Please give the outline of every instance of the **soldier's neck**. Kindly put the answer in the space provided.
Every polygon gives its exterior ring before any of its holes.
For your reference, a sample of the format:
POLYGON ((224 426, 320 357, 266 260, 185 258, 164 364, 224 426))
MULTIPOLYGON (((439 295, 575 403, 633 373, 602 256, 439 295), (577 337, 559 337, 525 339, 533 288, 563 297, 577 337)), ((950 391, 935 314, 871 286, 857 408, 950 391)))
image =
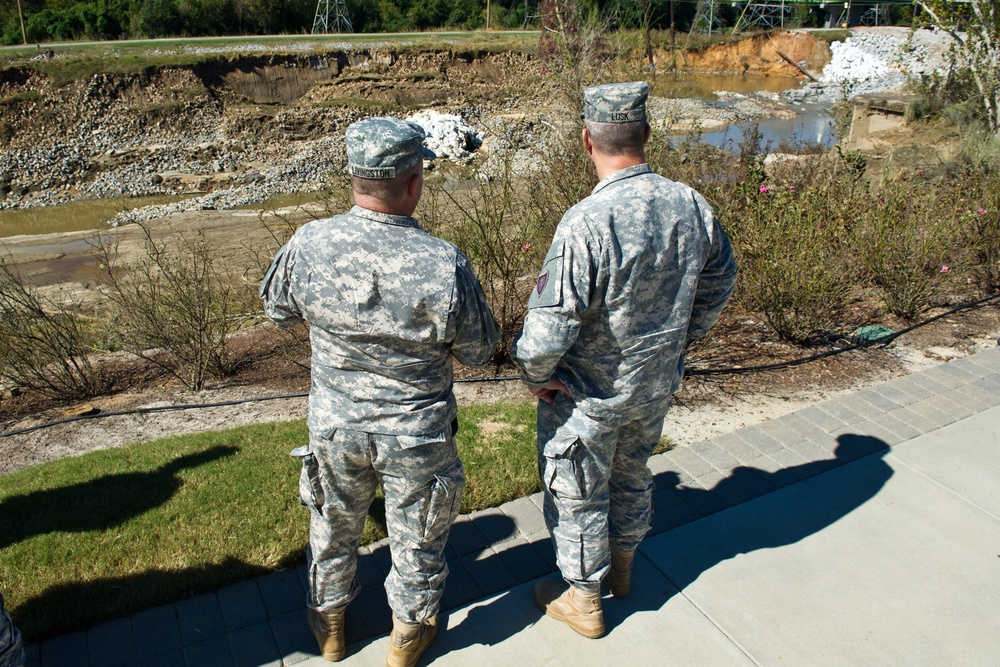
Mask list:
POLYGON ((376 198, 359 194, 355 191, 354 195, 355 203, 359 206, 377 212, 391 215, 406 216, 412 216, 416 208, 416 202, 412 202, 405 198, 404 201, 388 203, 376 198))
POLYGON ((645 158, 644 153, 608 156, 594 151, 591 156, 595 166, 599 180, 602 180, 609 175, 626 168, 639 165, 645 163, 645 158))

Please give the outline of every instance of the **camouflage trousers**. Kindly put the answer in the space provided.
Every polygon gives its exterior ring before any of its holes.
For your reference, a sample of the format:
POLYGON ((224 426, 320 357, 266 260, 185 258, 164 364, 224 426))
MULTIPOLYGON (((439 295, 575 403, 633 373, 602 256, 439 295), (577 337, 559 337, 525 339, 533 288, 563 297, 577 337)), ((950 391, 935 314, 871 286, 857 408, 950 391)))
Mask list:
POLYGON ((386 527, 389 537, 392 567, 385 584, 389 605, 398 619, 409 622, 423 621, 437 614, 448 570, 444 552, 450 528, 459 510, 465 478, 451 432, 425 436, 393 436, 340 429, 320 436, 311 435, 309 446, 297 448, 291 454, 301 459, 300 494, 302 503, 311 510, 308 556, 309 606, 322 612, 346 606, 360 591, 356 579, 357 551, 367 514, 380 484, 384 490, 386 527))
POLYGON ((667 406, 665 402, 622 416, 600 419, 584 414, 569 396, 559 393, 551 404, 539 401, 537 426, 539 470, 544 491, 544 516, 555 545, 558 566, 565 581, 586 590, 597 591, 610 565, 610 543, 629 551, 637 547, 652 525, 652 475, 647 463, 660 439, 667 406))
POLYGON ((26 657, 23 648, 20 632, 13 624, 11 619, 4 607, 4 599, 0 593, 0 667, 20 667, 25 664, 26 657))

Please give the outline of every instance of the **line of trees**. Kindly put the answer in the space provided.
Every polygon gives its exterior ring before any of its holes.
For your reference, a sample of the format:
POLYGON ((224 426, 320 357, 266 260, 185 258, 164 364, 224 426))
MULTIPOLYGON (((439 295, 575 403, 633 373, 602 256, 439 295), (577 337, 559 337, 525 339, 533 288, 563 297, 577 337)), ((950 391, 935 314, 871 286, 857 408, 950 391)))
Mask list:
MULTIPOLYGON (((155 37, 310 33, 317 5, 316 0, 20 0, 28 43, 84 39, 90 40, 155 37)), ((415 31, 440 28, 477 29, 486 27, 487 0, 346 0, 347 14, 356 33, 415 31)), ((637 28, 643 25, 643 16, 649 16, 652 28, 669 28, 670 0, 581 0, 575 3, 583 17, 604 19, 615 27, 637 28)), ((490 0, 490 28, 501 29, 538 27, 539 0, 490 0)), ((17 0, 0 0, 0 43, 21 44, 22 37, 17 0)), ((677 0, 676 19, 679 24, 689 23, 695 12, 695 0, 677 0)))

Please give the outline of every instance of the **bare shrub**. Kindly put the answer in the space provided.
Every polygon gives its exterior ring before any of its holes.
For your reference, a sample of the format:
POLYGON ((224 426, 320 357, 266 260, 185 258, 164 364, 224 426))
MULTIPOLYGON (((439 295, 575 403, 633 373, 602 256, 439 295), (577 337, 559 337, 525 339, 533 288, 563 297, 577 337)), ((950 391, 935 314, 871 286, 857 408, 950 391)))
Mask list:
POLYGON ((583 124, 575 124, 561 129, 553 128, 548 140, 540 151, 541 173, 530 179, 528 186, 530 190, 530 200, 533 204, 534 214, 538 219, 540 233, 550 239, 562 215, 570 208, 589 195, 598 181, 595 167, 582 147, 581 133, 583 124))
POLYGON ((505 160, 501 173, 494 178, 483 179, 476 188, 459 190, 443 189, 431 194, 443 195, 450 204, 456 218, 447 223, 441 220, 442 216, 451 215, 444 207, 429 208, 423 216, 438 234, 460 247, 472 264, 481 283, 488 302, 500 327, 501 336, 494 362, 499 365, 509 359, 509 349, 516 335, 520 332, 526 312, 527 297, 533 284, 533 273, 540 263, 540 253, 544 252, 551 237, 543 232, 544 222, 516 178, 511 173, 510 160, 505 160))
POLYGON ((34 286, 22 276, 12 262, 0 262, 0 366, 0 373, 8 383, 27 388, 52 398, 63 399, 81 398, 101 394, 108 386, 87 357, 92 352, 90 330, 79 316, 79 304, 59 304, 42 296, 34 286))
POLYGON ((734 203, 731 197, 733 187, 739 182, 735 165, 737 159, 733 152, 705 143, 699 133, 687 135, 683 139, 670 137, 663 132, 654 130, 646 147, 647 162, 654 172, 672 180, 689 185, 697 189, 712 202, 717 213, 726 211, 727 204, 734 203), (718 193, 719 197, 713 197, 713 193, 718 193))
POLYGON ((578 122, 583 108, 582 92, 585 87, 602 83, 626 81, 644 78, 649 70, 643 67, 641 56, 650 52, 651 46, 647 35, 637 39, 639 35, 631 31, 615 31, 609 29, 608 21, 615 21, 614 12, 602 18, 595 12, 584 13, 586 7, 573 0, 541 0, 539 7, 541 33, 538 45, 538 52, 550 78, 554 82, 558 105, 556 111, 565 113, 567 118, 578 122))
POLYGON ((580 94, 585 86, 593 82, 606 50, 606 44, 601 35, 600 25, 595 21, 587 19, 582 13, 580 4, 571 0, 541 0, 539 7, 541 33, 539 38, 538 49, 539 55, 556 81, 562 104, 571 115, 578 115, 582 110, 582 100, 580 94))
POLYGON ((102 238, 96 249, 102 268, 101 280, 104 293, 115 306, 115 321, 125 350, 158 366, 175 377, 191 390, 200 390, 210 376, 222 377, 235 370, 235 362, 227 351, 226 338, 256 314, 255 291, 256 285, 242 279, 239 272, 220 267, 202 232, 170 242, 154 238, 151 227, 145 223, 137 223, 144 240, 142 255, 129 259, 120 252, 121 236, 102 238))

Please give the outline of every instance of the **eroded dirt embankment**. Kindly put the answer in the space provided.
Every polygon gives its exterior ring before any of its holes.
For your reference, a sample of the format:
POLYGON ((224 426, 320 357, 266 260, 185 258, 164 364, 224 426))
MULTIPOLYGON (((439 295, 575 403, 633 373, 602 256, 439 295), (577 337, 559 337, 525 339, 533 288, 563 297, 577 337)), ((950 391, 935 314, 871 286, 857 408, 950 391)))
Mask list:
MULTIPOLYGON (((777 76, 802 77, 801 71, 787 61, 790 60, 812 73, 818 73, 830 62, 831 54, 828 43, 817 39, 808 32, 783 32, 769 35, 760 35, 730 43, 714 45, 691 51, 678 51, 676 57, 677 67, 683 71, 702 73, 743 75, 752 76, 777 76)), ((656 55, 659 62, 667 63, 671 60, 669 51, 662 51, 656 55)))
MULTIPOLYGON (((185 192, 261 182, 261 171, 288 160, 290 143, 336 136, 351 122, 376 113, 401 113, 418 106, 435 105, 457 110, 467 105, 502 112, 521 104, 526 82, 540 82, 539 67, 530 54, 438 52, 409 54, 373 50, 315 56, 258 56, 214 59, 189 67, 150 68, 139 74, 99 74, 61 86, 26 66, 0 71, 0 206, 45 206, 81 196, 102 197, 185 192), (179 174, 193 174, 205 177, 182 182, 179 174)), ((308 155, 286 169, 291 192, 303 183, 323 181, 316 164, 324 159, 308 155)), ((531 87, 531 92, 545 100, 544 84, 531 87)), ((338 149, 333 145, 320 150, 325 156, 338 149)))
POLYGON ((353 52, 335 52, 311 56, 280 55, 213 58, 188 67, 151 67, 139 74, 99 74, 61 86, 26 66, 0 70, 0 100, 8 129, 0 147, 7 151, 53 141, 78 138, 83 129, 97 135, 113 122, 126 129, 139 122, 147 131, 170 127, 180 131, 197 125, 198 110, 207 106, 238 119, 247 105, 290 107, 327 103, 364 108, 395 105, 406 106, 476 99, 506 86, 533 81, 537 83, 541 67, 530 54, 455 52, 403 54, 390 51, 370 50, 353 52))
MULTIPOLYGON (((544 115, 562 99, 555 79, 534 54, 446 51, 412 53, 373 48, 308 55, 267 55, 213 56, 193 66, 151 67, 137 74, 102 74, 60 85, 26 65, 0 71, 0 208, 46 206, 84 197, 122 197, 214 191, 244 187, 255 192, 235 195, 219 206, 232 207, 278 193, 315 189, 340 157, 340 142, 326 140, 340 135, 349 123, 374 114, 404 114, 425 106, 479 118, 515 114, 544 115), (270 183, 267 194, 260 192, 262 183, 270 183)), ((802 76, 778 51, 809 68, 820 69, 830 50, 807 33, 785 33, 677 54, 679 69, 700 72, 782 76, 802 76)), ((669 62, 669 53, 658 55, 660 64, 669 62)))

